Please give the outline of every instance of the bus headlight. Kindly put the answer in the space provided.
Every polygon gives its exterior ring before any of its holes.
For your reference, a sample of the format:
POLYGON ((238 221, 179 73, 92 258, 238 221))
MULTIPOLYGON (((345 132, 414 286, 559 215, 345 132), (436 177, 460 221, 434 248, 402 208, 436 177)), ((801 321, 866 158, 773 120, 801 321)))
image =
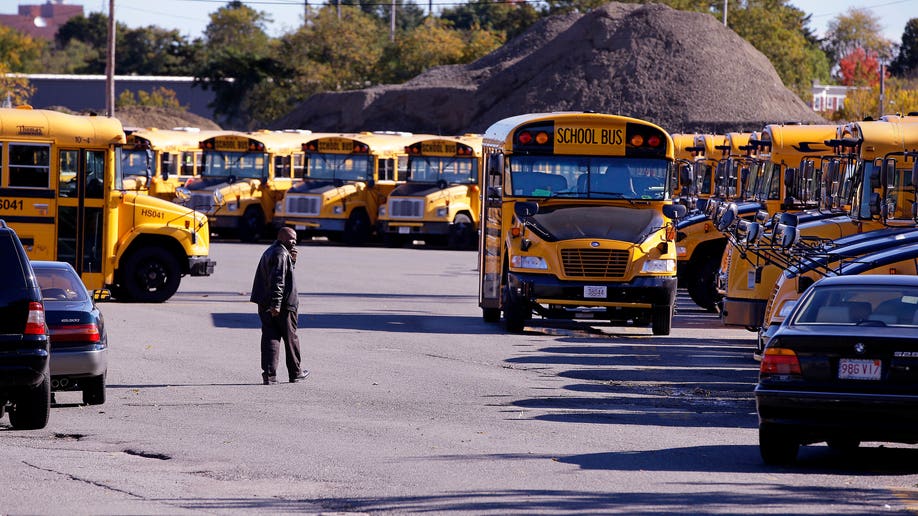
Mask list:
POLYGON ((344 213, 344 207, 340 205, 335 205, 332 210, 333 214, 339 215, 344 213))
POLYGON ((213 194, 214 205, 216 206, 220 206, 224 205, 225 201, 224 197, 221 191, 219 190, 215 190, 213 194))
POLYGON ((378 207, 378 216, 382 217, 386 216, 386 206, 384 205, 382 205, 378 207))
POLYGON ((436 217, 441 218, 447 217, 449 212, 449 208, 447 207, 440 207, 436 209, 436 217))
POLYGON ((660 260, 646 260, 643 265, 641 272, 644 273, 670 273, 675 272, 676 268, 675 260, 669 259, 664 259, 660 260))
POLYGON ((687 255, 687 250, 686 246, 680 246, 676 245, 677 256, 682 257, 688 256, 687 255))
POLYGON ((233 202, 227 204, 227 210, 231 212, 234 211, 236 211, 238 208, 238 204, 239 203, 233 202))
POLYGON ((546 270, 548 267, 544 258, 536 256, 527 256, 513 255, 510 260, 512 266, 517 268, 534 269, 546 270))
POLYGON ((280 213, 283 209, 283 203, 282 201, 278 201, 275 205, 275 213, 280 213))

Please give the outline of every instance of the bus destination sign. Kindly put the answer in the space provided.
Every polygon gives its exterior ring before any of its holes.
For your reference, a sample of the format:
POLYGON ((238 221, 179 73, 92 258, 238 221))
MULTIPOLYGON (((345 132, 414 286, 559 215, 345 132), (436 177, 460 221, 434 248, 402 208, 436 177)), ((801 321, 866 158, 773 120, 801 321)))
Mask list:
POLYGON ((318 140, 318 144, 317 146, 318 152, 326 153, 349 154, 353 152, 354 148, 353 140, 345 138, 323 138, 318 140))
POLYGON ((243 152, 248 150, 249 140, 248 138, 241 136, 229 135, 227 136, 220 136, 214 137, 214 149, 218 151, 241 151, 243 152))
POLYGON ((421 154, 428 156, 455 156, 457 153, 457 143, 444 140, 430 140, 421 142, 421 154))
POLYGON ((557 125, 555 129, 555 137, 554 148, 557 154, 611 155, 625 155, 625 125, 585 126, 557 125))

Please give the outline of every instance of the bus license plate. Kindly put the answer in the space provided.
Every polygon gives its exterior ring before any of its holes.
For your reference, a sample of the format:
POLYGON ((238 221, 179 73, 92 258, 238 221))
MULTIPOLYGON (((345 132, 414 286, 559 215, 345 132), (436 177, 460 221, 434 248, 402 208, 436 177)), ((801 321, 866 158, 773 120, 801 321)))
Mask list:
POLYGON ((874 360, 858 359, 846 359, 842 358, 839 362, 838 379, 871 380, 881 380, 882 361, 878 359, 874 360))
POLYGON ((401 234, 406 234, 410 233, 410 227, 405 226, 402 226, 398 227, 398 233, 401 234))
POLYGON ((586 298, 595 299, 600 298, 605 299, 607 296, 607 286, 588 286, 584 286, 584 290, 583 297, 586 298))

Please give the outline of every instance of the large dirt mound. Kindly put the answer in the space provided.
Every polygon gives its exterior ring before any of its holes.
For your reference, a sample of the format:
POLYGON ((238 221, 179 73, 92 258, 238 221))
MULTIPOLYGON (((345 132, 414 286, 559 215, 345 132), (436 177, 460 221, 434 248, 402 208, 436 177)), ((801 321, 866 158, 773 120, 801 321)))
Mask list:
POLYGON ((208 119, 182 109, 170 108, 161 108, 145 106, 129 106, 116 109, 115 118, 119 119, 125 128, 152 128, 169 129, 177 127, 196 127, 202 130, 220 130, 220 126, 208 119))
POLYGON ((766 57, 710 15, 675 10, 666 6, 611 3, 587 13, 548 17, 494 52, 470 64, 434 68, 405 83, 345 92, 327 93, 312 96, 275 124, 278 129, 295 127, 323 131, 393 130, 447 134, 484 131, 489 125, 505 117, 530 112, 585 110, 620 114, 650 120, 673 132, 717 132, 761 129, 766 123, 794 121, 808 123, 825 122, 784 85, 766 57))

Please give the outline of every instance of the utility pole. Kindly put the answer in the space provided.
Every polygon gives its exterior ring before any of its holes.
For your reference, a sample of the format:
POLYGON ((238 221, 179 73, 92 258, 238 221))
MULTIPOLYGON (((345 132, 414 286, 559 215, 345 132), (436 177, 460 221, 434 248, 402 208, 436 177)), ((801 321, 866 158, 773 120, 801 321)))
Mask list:
POLYGON ((341 1, 339 0, 337 0, 336 5, 337 3, 337 16, 339 22, 341 19, 341 1))
POLYGON ((106 114, 110 117, 114 117, 115 111, 115 88, 114 84, 115 66, 115 44, 116 36, 115 32, 116 28, 115 17, 115 0, 109 0, 109 12, 108 35, 107 48, 106 71, 106 114))
POLYGON ((885 81, 886 65, 881 63, 880 67, 879 88, 879 117, 882 117, 885 113, 886 108, 885 93, 885 81))
POLYGON ((390 17, 390 42, 394 42, 395 37, 396 5, 396 0, 392 0, 392 3, 390 17))
POLYGON ((728 0, 724 0, 723 17, 723 24, 726 28, 727 24, 727 20, 728 4, 728 0))

